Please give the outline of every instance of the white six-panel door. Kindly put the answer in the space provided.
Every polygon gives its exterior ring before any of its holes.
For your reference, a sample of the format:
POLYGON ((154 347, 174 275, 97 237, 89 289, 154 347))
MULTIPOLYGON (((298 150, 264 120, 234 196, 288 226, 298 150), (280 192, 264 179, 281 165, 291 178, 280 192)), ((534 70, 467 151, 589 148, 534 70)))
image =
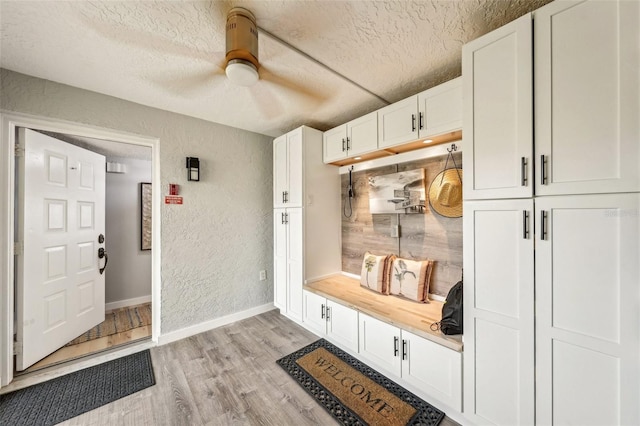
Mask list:
POLYGON ((640 424, 640 323, 639 318, 640 302, 640 193, 550 197, 536 198, 536 220, 540 227, 536 237, 536 316, 537 424, 565 425, 640 424))
POLYGON ((465 236, 464 253, 465 282, 464 287, 464 413, 477 424, 516 425, 534 425, 534 246, 533 199, 518 200, 474 201, 464 203, 463 231, 465 236))
POLYGON ((23 255, 18 256, 17 275, 17 340, 22 343, 22 351, 16 356, 16 370, 23 370, 104 320, 105 294, 104 276, 99 271, 98 249, 104 245, 99 242, 99 235, 105 233, 105 160, 103 156, 27 129, 20 129, 19 140, 25 151, 19 166, 19 236, 23 244, 23 255))

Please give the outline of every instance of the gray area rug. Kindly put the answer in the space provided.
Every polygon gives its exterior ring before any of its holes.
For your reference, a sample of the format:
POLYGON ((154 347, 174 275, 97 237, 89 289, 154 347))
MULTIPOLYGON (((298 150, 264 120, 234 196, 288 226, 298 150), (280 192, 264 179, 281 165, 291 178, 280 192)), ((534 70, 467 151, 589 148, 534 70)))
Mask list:
POLYGON ((53 425, 139 391, 155 384, 155 379, 149 350, 144 351, 91 367, 4 395, 0 395, 0 425, 53 425))

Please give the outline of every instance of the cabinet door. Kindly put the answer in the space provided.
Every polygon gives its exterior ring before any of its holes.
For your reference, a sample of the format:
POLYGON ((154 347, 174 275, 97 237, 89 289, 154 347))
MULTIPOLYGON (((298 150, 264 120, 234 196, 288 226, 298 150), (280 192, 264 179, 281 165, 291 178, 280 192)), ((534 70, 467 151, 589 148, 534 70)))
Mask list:
POLYGON ((274 207, 285 207, 286 192, 288 191, 288 163, 287 136, 283 135, 275 139, 273 145, 273 186, 274 196, 273 201, 274 207))
POLYGON ((342 125, 326 131, 323 135, 323 159, 324 163, 330 163, 330 162, 343 159, 347 157, 346 144, 346 140, 347 130, 346 125, 342 125))
POLYGON ((327 301, 327 337, 338 345, 353 352, 358 352, 358 312, 350 308, 331 301, 327 301))
POLYGON ((402 379, 434 398, 460 411, 462 407, 462 354, 435 343, 402 329, 402 379))
POLYGON ((640 368, 640 324, 638 317, 640 294, 640 193, 551 197, 536 198, 536 218, 542 228, 536 237, 536 359, 537 382, 536 418, 539 424, 576 424, 587 425, 616 424, 640 424, 640 368))
POLYGON ((274 212, 274 305, 281 310, 282 314, 286 314, 287 308, 287 277, 288 273, 287 260, 287 227, 285 223, 285 209, 275 209, 274 212))
POLYGON ((378 137, 377 112, 373 112, 352 121, 347 124, 348 134, 348 154, 350 157, 377 150, 378 145, 378 137))
POLYGON ((524 198, 533 196, 533 164, 531 156, 533 151, 532 80, 532 30, 531 13, 520 18, 465 45, 462 52, 463 72, 464 116, 463 131, 465 146, 463 153, 463 161, 465 169, 464 199, 524 198))
POLYGON ((327 302, 325 297, 316 294, 308 291, 303 291, 304 300, 303 313, 303 321, 306 326, 321 336, 326 335, 327 323, 326 316, 327 302))
POLYGON ((364 360, 399 377, 401 373, 400 343, 400 329, 364 314, 359 313, 359 353, 364 360))
POLYGON ((287 147, 288 169, 287 173, 288 177, 288 187, 286 199, 286 207, 302 207, 303 187, 304 183, 303 170, 303 129, 299 128, 287 134, 287 147))
POLYGON ((631 192, 640 190, 640 87, 640 1, 586 1, 582 2, 554 2, 535 12, 535 47, 536 150, 537 170, 540 176, 536 178, 536 195, 542 195, 631 192))
POLYGON ((303 276, 304 262, 303 239, 303 208, 292 208, 286 210, 287 246, 287 269, 288 273, 287 286, 287 314, 298 321, 302 321, 303 307, 303 276))
POLYGON ((416 95, 383 108, 377 111, 378 125, 378 147, 381 148, 389 147, 418 139, 417 95, 416 95))
POLYGON ((422 138, 440 135, 462 129, 462 78, 460 77, 423 92, 418 95, 419 114, 419 137, 422 138))
POLYGON ((477 424, 515 425, 529 425, 534 423, 534 272, 533 200, 522 200, 476 201, 464 203, 463 230, 463 259, 465 274, 464 289, 464 413, 477 424))

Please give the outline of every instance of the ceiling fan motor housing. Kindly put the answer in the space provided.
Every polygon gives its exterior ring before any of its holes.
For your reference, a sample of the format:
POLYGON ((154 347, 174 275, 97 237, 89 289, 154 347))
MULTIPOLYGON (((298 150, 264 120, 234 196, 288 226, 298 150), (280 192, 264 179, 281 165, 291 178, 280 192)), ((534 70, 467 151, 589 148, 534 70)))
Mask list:
POLYGON ((226 58, 227 64, 231 61, 237 60, 249 62, 257 70, 259 66, 258 55, 258 34, 255 16, 249 11, 243 8, 236 7, 231 9, 227 15, 226 30, 226 58))

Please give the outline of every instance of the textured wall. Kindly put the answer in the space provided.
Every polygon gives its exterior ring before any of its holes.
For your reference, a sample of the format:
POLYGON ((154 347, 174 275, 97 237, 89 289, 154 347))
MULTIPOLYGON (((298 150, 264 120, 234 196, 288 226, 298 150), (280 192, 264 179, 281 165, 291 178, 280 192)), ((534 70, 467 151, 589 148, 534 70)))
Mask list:
POLYGON ((136 159, 112 157, 107 157, 107 161, 115 161, 126 165, 126 173, 106 173, 106 224, 105 245, 109 258, 109 263, 105 273, 105 301, 108 303, 146 296, 151 296, 152 289, 151 274, 151 251, 140 251, 140 182, 151 182, 152 174, 152 166, 151 161, 136 159))
POLYGON ((162 334, 270 302, 273 298, 272 201, 272 140, 268 137, 140 105, 103 95, 0 69, 0 108, 120 130, 159 138, 161 158, 161 187, 164 194, 169 183, 180 183, 184 205, 161 205, 162 259, 162 334), (201 182, 186 182, 185 160, 187 156, 201 157, 201 182), (267 282, 258 282, 258 273, 262 268, 268 271, 267 282))
MULTIPOLYGON (((447 155, 382 167, 353 173, 352 177, 356 196, 352 201, 352 215, 348 218, 344 215, 348 181, 348 174, 342 175, 343 214, 342 219, 342 270, 359 275, 364 253, 369 250, 375 254, 387 254, 392 253, 408 259, 431 259, 435 261, 431 284, 430 293, 445 297, 452 286, 460 279, 462 268, 462 218, 447 218, 433 212, 428 204, 424 214, 401 214, 397 215, 385 214, 371 214, 369 208, 368 177, 382 175, 421 168, 425 168, 425 188, 426 192, 434 178, 445 166, 447 155), (401 228, 401 238, 390 237, 390 227, 398 222, 401 228)), ((461 153, 456 153, 454 156, 457 166, 462 167, 461 153)), ((448 167, 454 167, 450 160, 448 167)), ((346 209, 348 214, 349 208, 347 204, 346 209)))

